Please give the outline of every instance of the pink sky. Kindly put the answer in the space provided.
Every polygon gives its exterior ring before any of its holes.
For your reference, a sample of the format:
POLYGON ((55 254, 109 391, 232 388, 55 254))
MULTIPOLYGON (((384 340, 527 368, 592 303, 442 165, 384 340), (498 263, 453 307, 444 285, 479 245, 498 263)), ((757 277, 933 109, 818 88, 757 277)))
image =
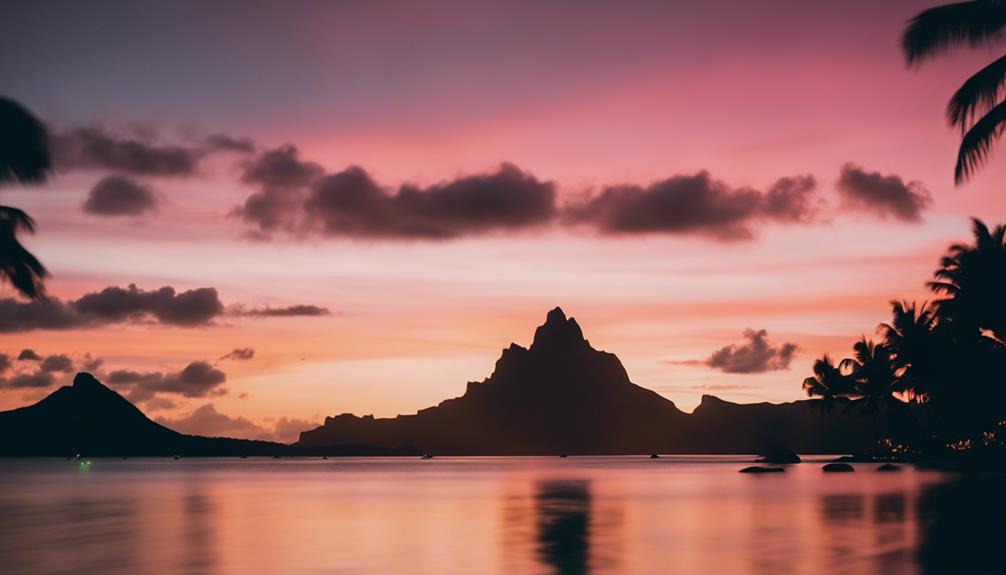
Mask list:
MULTIPOLYGON (((358 163, 386 186, 435 183, 513 163, 540 180, 554 181, 561 205, 616 184, 643 184, 704 170, 733 187, 767 188, 780 177, 812 174, 826 206, 812 225, 757 224, 753 241, 723 242, 703 235, 654 233, 613 236, 561 225, 443 241, 330 238, 247 240, 248 224, 227 215, 255 190, 239 181, 241 157, 214 155, 194 176, 144 178, 162 199, 157 212, 137 217, 97 217, 80 211, 89 190, 107 171, 67 169, 43 189, 0 189, 4 201, 36 216, 40 231, 26 242, 51 270, 50 293, 65 300, 110 286, 216 288, 225 303, 254 307, 311 304, 330 308, 332 315, 267 319, 230 317, 196 328, 133 324, 0 335, 0 352, 15 355, 21 349, 102 357, 105 370, 176 371, 195 360, 208 360, 227 373, 226 396, 171 397, 176 407, 151 414, 176 419, 211 401, 218 412, 268 428, 281 416, 316 422, 343 411, 384 416, 412 412, 463 392, 466 382, 488 376, 501 350, 513 341, 526 346, 549 308, 559 305, 578 320, 594 347, 618 354, 635 383, 654 389, 690 411, 705 392, 740 402, 796 400, 814 358, 825 352, 841 356, 861 334, 872 335, 893 298, 925 298, 923 287, 948 242, 968 239, 970 215, 994 222, 1006 220, 1006 201, 998 185, 1006 171, 994 161, 969 184, 954 189, 951 173, 958 136, 942 121, 943 104, 961 80, 990 58, 984 53, 948 57, 917 70, 906 70, 896 44, 903 22, 930 3, 897 1, 823 7, 800 2, 737 3, 489 4, 477 8, 446 4, 419 12, 398 6, 274 5, 252 10, 165 8, 116 10, 110 5, 80 14, 23 8, 1 30, 0 68, 15 71, 0 79, 0 92, 24 103, 58 130, 94 123, 121 134, 141 125, 177 142, 214 132, 251 137, 264 149, 288 143, 332 173, 358 163), (916 223, 844 209, 835 184, 845 163, 923 184, 933 198, 916 223), (690 363, 741 339, 744 329, 766 329, 771 342, 799 346, 789 368, 757 374, 730 374, 690 363), (47 31, 30 64, 9 59, 47 31), (255 348, 251 361, 218 360, 237 346, 255 348), (93 20, 115 29, 122 44, 88 30, 93 20)), ((27 404, 49 390, 1 389, 0 409, 27 404)))

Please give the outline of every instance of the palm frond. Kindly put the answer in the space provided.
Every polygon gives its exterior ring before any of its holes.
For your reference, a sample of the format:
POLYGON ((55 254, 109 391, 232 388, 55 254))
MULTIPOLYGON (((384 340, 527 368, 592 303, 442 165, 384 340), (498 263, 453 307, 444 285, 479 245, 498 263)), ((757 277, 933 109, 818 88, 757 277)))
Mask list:
POLYGON ((1002 56, 967 79, 954 94, 948 104, 946 112, 948 121, 951 125, 960 129, 963 133, 978 115, 986 113, 999 103, 1001 93, 1006 82, 1006 56, 1002 56))
POLYGON ((955 183, 960 184, 968 180, 986 161, 995 142, 1002 133, 1006 122, 1006 102, 1002 102, 993 107, 964 134, 959 149, 957 162, 955 168, 955 183))
POLYGON ((14 182, 33 183, 45 181, 52 167, 48 131, 42 123, 21 105, 7 98, 0 97, 0 183, 14 182))
POLYGON ((908 22, 901 39, 901 46, 907 62, 912 65, 942 53, 954 47, 965 46, 973 48, 988 45, 1004 37, 1003 31, 1006 26, 1006 3, 992 0, 977 0, 939 6, 922 11, 908 22))

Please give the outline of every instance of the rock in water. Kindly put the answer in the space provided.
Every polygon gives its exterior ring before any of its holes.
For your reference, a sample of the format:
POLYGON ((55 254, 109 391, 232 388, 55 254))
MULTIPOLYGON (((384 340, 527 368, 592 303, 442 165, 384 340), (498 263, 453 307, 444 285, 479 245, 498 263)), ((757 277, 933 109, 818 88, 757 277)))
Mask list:
POLYGON ((774 473, 783 472, 786 470, 781 467, 773 467, 753 466, 749 466, 738 471, 741 473, 759 474, 768 473, 774 473))
POLYGON ((854 467, 847 463, 830 463, 823 466, 822 469, 823 471, 828 473, 843 472, 851 472, 855 471, 854 467))

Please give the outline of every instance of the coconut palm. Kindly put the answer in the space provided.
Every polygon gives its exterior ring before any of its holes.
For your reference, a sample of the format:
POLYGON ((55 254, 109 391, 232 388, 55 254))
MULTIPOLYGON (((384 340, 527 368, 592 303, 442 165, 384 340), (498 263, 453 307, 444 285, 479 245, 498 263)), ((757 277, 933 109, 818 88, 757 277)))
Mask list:
POLYGON ((869 412, 875 412, 892 402, 897 382, 890 352, 884 344, 878 344, 864 337, 853 346, 853 357, 845 359, 839 364, 840 370, 847 374, 852 383, 852 396, 860 401, 859 405, 869 412))
MULTIPOLYGON (((10 183, 38 183, 44 181, 51 169, 51 161, 47 131, 42 123, 23 107, 10 99, 0 97, 0 185, 10 183)), ((18 292, 31 299, 38 299, 44 296, 43 280, 47 275, 46 268, 18 241, 18 232, 34 232, 34 222, 24 211, 14 208, 0 205, 0 278, 10 282, 18 292)))
MULTIPOLYGON (((917 65, 928 59, 957 47, 979 48, 996 47, 1006 38, 1006 2, 999 0, 976 0, 935 7, 922 11, 908 22, 901 39, 902 49, 909 65, 917 65)), ((1006 56, 1002 56, 967 79, 949 101, 946 111, 948 122, 963 132, 955 169, 955 181, 959 184, 970 178, 986 161, 996 140, 1000 137, 1006 124, 1006 102, 1002 101, 1006 82, 1006 56)))
POLYGON ((984 331, 990 332, 1001 342, 1006 336, 1006 245, 1006 226, 1000 225, 992 229, 978 219, 973 219, 974 244, 957 244, 950 246, 948 254, 941 259, 940 268, 934 273, 935 279, 927 284, 930 290, 945 297, 934 302, 936 316, 940 323, 953 328, 956 337, 967 339, 978 336, 984 331))
POLYGON ((903 301, 892 301, 892 318, 890 322, 881 324, 877 330, 884 339, 884 345, 890 353, 892 364, 897 377, 895 391, 907 394, 908 398, 922 402, 928 400, 930 393, 938 384, 942 371, 941 359, 944 355, 945 348, 938 343, 938 336, 934 331, 937 325, 935 310, 925 302, 920 305, 903 301))
POLYGON ((816 360, 813 366, 813 376, 803 380, 803 388, 809 397, 821 397, 819 405, 823 411, 828 412, 833 410, 838 399, 847 396, 851 390, 850 381, 841 371, 829 355, 826 354, 816 360))

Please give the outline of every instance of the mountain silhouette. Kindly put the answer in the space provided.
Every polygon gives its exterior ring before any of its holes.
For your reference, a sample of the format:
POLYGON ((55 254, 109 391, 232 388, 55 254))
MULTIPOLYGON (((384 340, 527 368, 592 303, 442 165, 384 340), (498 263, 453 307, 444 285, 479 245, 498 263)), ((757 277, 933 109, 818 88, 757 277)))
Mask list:
POLYGON ((186 435, 174 431, 151 420, 125 398, 102 384, 89 373, 78 373, 71 386, 62 386, 34 405, 0 413, 0 456, 71 456, 77 454, 88 456, 187 456, 368 455, 410 455, 418 453, 411 447, 388 449, 373 446, 345 444, 320 448, 304 448, 266 441, 186 435))
MULTIPOLYGON (((527 348, 514 344, 503 351, 491 376, 482 382, 469 382, 465 394, 414 414, 391 418, 357 417, 349 413, 327 418, 322 426, 302 433, 296 446, 313 447, 350 443, 389 447, 409 444, 423 451, 447 454, 579 454, 702 453, 757 453, 780 445, 806 453, 840 453, 860 451, 874 442, 873 420, 858 413, 818 413, 815 400, 776 405, 766 404, 739 405, 706 395, 692 415, 679 410, 671 400, 632 383, 617 356, 592 348, 577 322, 557 307, 548 313, 545 323, 536 329, 532 344, 527 348)), ((891 421, 908 421, 907 415, 891 421)))
POLYGON ((736 404, 706 395, 691 415, 678 409, 672 401, 632 383, 617 356, 592 348, 576 321, 555 307, 537 330, 528 349, 513 343, 503 351, 490 377, 481 382, 470 382, 464 394, 417 413, 388 418, 347 414, 327 418, 322 426, 304 432, 293 446, 262 441, 184 435, 152 421, 131 403, 87 373, 77 374, 72 386, 63 386, 36 404, 0 413, 0 456, 141 456, 334 455, 493 454, 502 455, 694 453, 762 453, 788 449, 803 453, 857 453, 873 445, 878 432, 904 434, 913 424, 909 406, 884 415, 885 429, 875 429, 875 419, 859 410, 839 409, 822 415, 817 399, 781 404, 736 404))
POLYGON ((63 386, 34 405, 0 413, 0 436, 5 438, 0 448, 0 455, 62 456, 84 454, 89 456, 172 455, 228 455, 273 453, 287 446, 270 442, 191 436, 179 433, 153 422, 127 400, 87 373, 80 373, 74 379, 72 386, 63 386))

